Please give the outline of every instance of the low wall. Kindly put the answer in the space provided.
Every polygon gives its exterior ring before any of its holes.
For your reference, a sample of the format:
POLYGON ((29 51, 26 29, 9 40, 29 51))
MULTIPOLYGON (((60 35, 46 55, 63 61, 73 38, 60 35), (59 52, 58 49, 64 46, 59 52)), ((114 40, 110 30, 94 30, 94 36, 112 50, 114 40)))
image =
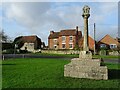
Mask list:
MULTIPOLYGON (((79 54, 80 51, 78 50, 41 50, 41 53, 45 53, 58 54, 79 54)), ((113 51, 111 52, 104 52, 104 54, 101 54, 99 51, 99 55, 115 55, 117 55, 115 56, 120 55, 118 51, 113 51), (107 53, 108 53, 109 54, 107 54, 107 53)))
POLYGON ((80 51, 76 50, 64 50, 66 51, 60 50, 41 50, 41 53, 45 53, 58 54, 79 54, 80 51))
POLYGON ((112 51, 114 52, 109 52, 109 55, 115 55, 116 56, 120 55, 120 53, 117 51, 112 51))

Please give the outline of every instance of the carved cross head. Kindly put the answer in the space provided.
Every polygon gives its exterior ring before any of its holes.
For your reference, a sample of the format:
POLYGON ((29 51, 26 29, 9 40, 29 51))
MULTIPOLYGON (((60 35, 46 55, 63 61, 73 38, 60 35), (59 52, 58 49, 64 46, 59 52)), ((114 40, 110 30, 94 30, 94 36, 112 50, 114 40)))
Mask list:
POLYGON ((90 10, 90 9, 87 5, 83 7, 83 14, 89 14, 90 10))

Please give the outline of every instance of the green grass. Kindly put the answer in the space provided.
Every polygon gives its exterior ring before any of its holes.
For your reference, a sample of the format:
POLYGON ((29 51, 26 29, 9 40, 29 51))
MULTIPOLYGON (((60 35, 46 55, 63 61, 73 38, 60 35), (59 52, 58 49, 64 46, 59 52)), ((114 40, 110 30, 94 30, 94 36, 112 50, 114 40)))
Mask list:
MULTIPOLYGON (((120 77, 118 77, 117 78, 116 73, 118 70, 120 75, 120 69, 119 69, 117 64, 107 63, 106 65, 108 66, 110 75, 109 76, 109 80, 96 80, 84 79, 80 79, 74 78, 64 77, 64 65, 70 62, 69 60, 61 60, 51 59, 53 60, 47 59, 14 59, 16 60, 8 59, 10 60, 3 61, 2 66, 2 86, 4 88, 117 88, 119 83, 118 80, 120 80, 120 77)), ((119 65, 120 67, 120 64, 119 65)))

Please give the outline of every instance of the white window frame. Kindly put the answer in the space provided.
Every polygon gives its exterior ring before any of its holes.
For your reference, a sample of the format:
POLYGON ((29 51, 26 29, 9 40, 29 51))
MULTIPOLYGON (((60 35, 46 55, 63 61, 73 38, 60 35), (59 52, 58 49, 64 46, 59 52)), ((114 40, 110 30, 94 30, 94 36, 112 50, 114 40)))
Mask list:
POLYGON ((64 43, 63 42, 62 44, 62 49, 63 49, 67 48, 66 47, 66 44, 64 43), (63 44, 65 45, 65 47, 63 48, 63 44))
POLYGON ((115 44, 111 44, 109 45, 111 49, 117 48, 117 45, 115 44), (114 47, 111 47, 112 46, 114 47))
POLYGON ((28 42, 29 46, 34 46, 34 43, 29 43, 28 42))
POLYGON ((54 45, 57 45, 57 39, 53 39, 54 45))
POLYGON ((66 40, 66 36, 62 36, 62 43, 63 42, 67 41, 66 40), (63 39, 64 37, 65 39, 64 41, 63 39))
POLYGON ((69 49, 73 49, 73 44, 69 43, 69 48, 69 49), (71 48, 70 46, 71 44, 72 46, 71 48))
POLYGON ((106 47, 106 44, 101 44, 100 43, 100 48, 104 48, 106 47), (102 46, 104 45, 104 47, 102 46))
POLYGON ((54 48, 55 50, 57 48, 57 45, 55 45, 54 44, 54 48), (55 47, 56 46, 56 47, 55 49, 55 47))
POLYGON ((69 41, 73 41, 73 37, 74 36, 69 36, 69 40, 69 41), (71 37, 72 37, 72 40, 70 40, 71 37))
POLYGON ((56 41, 57 43, 57 39, 53 39, 55 43, 56 41))

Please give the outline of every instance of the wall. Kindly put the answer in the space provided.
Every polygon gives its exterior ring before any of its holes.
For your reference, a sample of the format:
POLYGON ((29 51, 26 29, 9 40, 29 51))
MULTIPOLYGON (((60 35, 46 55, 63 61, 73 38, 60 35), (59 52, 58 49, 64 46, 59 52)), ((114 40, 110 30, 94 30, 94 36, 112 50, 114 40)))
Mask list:
POLYGON ((59 49, 62 49, 62 43, 65 43, 66 46, 65 49, 69 49, 69 43, 71 42, 73 45, 73 49, 76 43, 76 38, 77 37, 73 36, 73 40, 71 41, 69 40, 69 36, 65 36, 66 38, 65 42, 62 42, 62 36, 60 36, 59 39, 59 49))
POLYGON ((48 39, 48 43, 49 49, 54 49, 54 44, 58 45, 57 44, 57 42, 59 42, 58 39, 59 38, 55 38, 53 39, 48 39), (57 40, 56 44, 54 41, 54 40, 55 39, 57 40))
POLYGON ((116 56, 120 55, 118 51, 113 51, 108 53, 110 54, 108 55, 114 55, 116 56))
POLYGON ((63 50, 65 51, 61 50, 41 50, 41 53, 45 53, 58 54, 79 54, 80 51, 74 50, 63 50))
POLYGON ((36 44, 32 43, 24 43, 24 45, 19 49, 24 50, 25 50, 25 46, 26 47, 28 51, 32 52, 34 49, 34 45, 36 44), (31 44, 33 45, 30 45, 31 44))

